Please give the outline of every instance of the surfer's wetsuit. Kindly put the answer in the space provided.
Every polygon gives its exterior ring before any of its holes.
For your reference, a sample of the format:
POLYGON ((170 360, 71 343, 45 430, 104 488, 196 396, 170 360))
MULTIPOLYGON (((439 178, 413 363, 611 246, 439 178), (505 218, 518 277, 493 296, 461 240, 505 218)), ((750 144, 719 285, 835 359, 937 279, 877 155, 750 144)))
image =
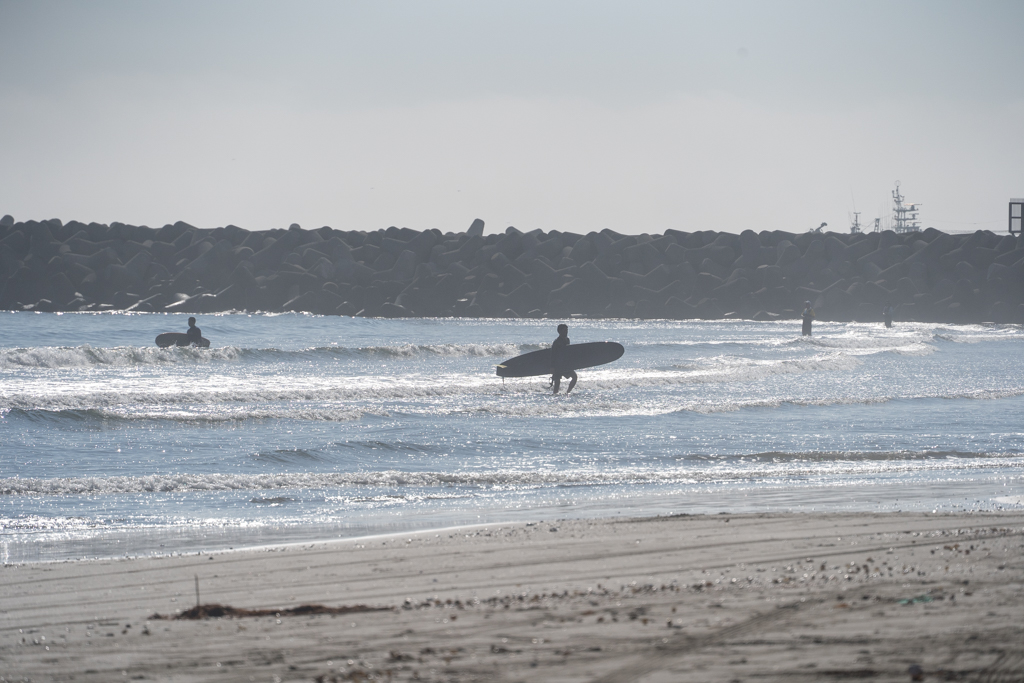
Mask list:
POLYGON ((883 310, 883 314, 884 324, 886 328, 891 328, 892 326, 894 310, 891 304, 887 304, 883 310))
POLYGON ((195 319, 190 317, 189 323, 189 327, 186 334, 189 345, 201 346, 202 335, 201 330, 195 324, 195 319))
POLYGON ((812 332, 812 322, 815 316, 812 308, 808 305, 802 312, 802 336, 811 336, 812 332))
POLYGON ((552 376, 553 392, 556 395, 559 391, 562 376, 571 380, 566 392, 568 394, 577 383, 578 377, 574 370, 565 370, 560 368, 560 350, 569 345, 570 341, 567 335, 567 327, 563 326, 559 326, 559 337, 552 343, 552 347, 554 358, 554 372, 552 376))

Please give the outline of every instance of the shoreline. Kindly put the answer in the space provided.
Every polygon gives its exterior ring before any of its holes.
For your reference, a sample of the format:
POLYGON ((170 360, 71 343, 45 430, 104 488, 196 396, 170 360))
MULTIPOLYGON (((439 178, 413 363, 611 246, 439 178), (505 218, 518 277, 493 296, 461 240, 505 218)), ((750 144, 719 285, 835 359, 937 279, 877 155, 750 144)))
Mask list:
POLYGON ((198 555, 6 565, 0 618, 0 657, 11 678, 46 676, 53 680, 205 680, 228 673, 231 680, 369 680, 553 680, 578 681, 745 680, 838 680, 854 676, 906 681, 909 666, 918 665, 929 675, 972 679, 983 673, 1022 673, 1019 643, 1024 634, 1024 511, 955 513, 799 513, 688 515, 481 524, 198 555), (157 621, 149 618, 194 607, 194 577, 199 577, 203 605, 220 604, 242 609, 292 609, 305 605, 386 607, 381 611, 348 614, 157 621))
MULTIPOLYGON (((860 504, 833 487, 818 486, 803 504, 780 505, 771 491, 740 491, 724 497, 721 490, 689 495, 685 506, 680 506, 676 496, 658 496, 613 507, 594 508, 584 505, 574 510, 554 505, 522 510, 492 510, 482 514, 445 514, 414 518, 363 520, 346 530, 332 524, 276 525, 268 521, 266 528, 241 527, 207 527, 115 528, 98 530, 80 538, 34 540, 27 537, 8 541, 0 534, 0 566, 173 558, 239 552, 272 550, 313 544, 354 542, 498 525, 539 525, 550 519, 579 522, 635 519, 640 520, 663 519, 685 514, 697 516, 731 515, 930 514, 964 516, 1024 512, 1024 496, 1015 490, 1000 496, 989 495, 964 504, 917 492, 902 490, 899 500, 882 495, 877 490, 857 493, 857 498, 874 500, 874 504, 860 504), (821 497, 830 491, 838 497, 829 505, 822 505, 821 497), (708 503, 708 498, 717 498, 717 504, 708 503), (123 552, 131 546, 133 554, 123 552), (479 521, 469 521, 474 515, 479 521)), ((784 491, 780 495, 789 497, 793 491, 784 491)), ((36 532, 42 535, 53 535, 57 532, 36 532)))
POLYGON ((201 526, 115 527, 89 530, 75 537, 75 530, 26 532, 8 529, 10 539, 0 535, 0 566, 61 562, 158 559, 339 542, 446 531, 450 529, 507 524, 533 524, 556 518, 581 522, 606 520, 670 518, 679 514, 701 515, 906 514, 972 515, 1024 512, 1024 494, 1019 485, 1009 485, 1015 477, 986 470, 987 476, 976 475, 970 485, 960 482, 948 490, 940 481, 908 488, 905 482, 886 480, 867 488, 819 484, 774 488, 743 487, 733 490, 726 487, 687 491, 681 500, 679 491, 630 498, 615 505, 598 504, 596 499, 565 506, 552 501, 520 510, 507 508, 444 510, 376 516, 355 515, 344 522, 297 524, 268 519, 261 526, 201 526), (124 554, 129 547, 134 554, 124 554))

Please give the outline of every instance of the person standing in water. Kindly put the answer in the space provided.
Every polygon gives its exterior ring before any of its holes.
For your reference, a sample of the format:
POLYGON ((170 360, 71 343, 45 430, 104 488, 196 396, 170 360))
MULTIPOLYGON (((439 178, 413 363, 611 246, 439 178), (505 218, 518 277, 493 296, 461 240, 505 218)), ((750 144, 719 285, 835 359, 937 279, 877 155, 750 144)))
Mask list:
POLYGON ((558 336, 552 344, 553 356, 553 372, 552 376, 553 394, 558 394, 561 380, 564 377, 571 380, 566 392, 567 396, 577 383, 578 377, 575 371, 570 369, 566 370, 561 367, 561 350, 570 345, 570 341, 567 335, 568 329, 567 324, 560 324, 557 326, 558 336))
POLYGON ((200 329, 196 325, 196 318, 191 316, 188 320, 189 327, 186 334, 189 345, 196 346, 202 346, 202 334, 200 329))
POLYGON ((893 320, 894 313, 894 309, 890 302, 886 302, 886 303, 883 309, 883 314, 884 324, 886 328, 891 328, 893 320))
POLYGON ((802 319, 802 336, 811 336, 812 332, 812 322, 815 316, 813 309, 812 309, 810 301, 805 301, 805 307, 801 315, 802 319))

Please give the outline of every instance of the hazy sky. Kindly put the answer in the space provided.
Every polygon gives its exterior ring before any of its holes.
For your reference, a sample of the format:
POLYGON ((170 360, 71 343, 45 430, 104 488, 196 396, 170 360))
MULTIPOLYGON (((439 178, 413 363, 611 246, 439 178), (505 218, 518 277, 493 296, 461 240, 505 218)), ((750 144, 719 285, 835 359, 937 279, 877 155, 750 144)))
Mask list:
POLYGON ((252 230, 300 225, 372 230, 390 225, 462 231, 478 216, 491 232, 507 227, 636 233, 681 229, 804 231, 823 222, 845 232, 854 208, 865 222, 890 214, 892 182, 899 179, 907 198, 922 203, 922 223, 949 231, 1006 230, 1007 199, 1024 195, 1024 2, 867 1, 563 2, 551 1, 385 2, 38 1, 0 0, 0 212, 22 218, 161 224, 182 220, 207 228, 233 223, 252 230))

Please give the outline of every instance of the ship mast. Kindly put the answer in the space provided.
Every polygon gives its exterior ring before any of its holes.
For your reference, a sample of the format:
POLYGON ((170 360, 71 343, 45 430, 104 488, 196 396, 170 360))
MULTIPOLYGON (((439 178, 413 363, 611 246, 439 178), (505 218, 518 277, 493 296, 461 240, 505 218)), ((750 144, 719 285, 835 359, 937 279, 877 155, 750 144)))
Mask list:
POLYGON ((920 232, 920 225, 918 219, 919 204, 915 203, 910 203, 904 204, 905 197, 899 192, 900 182, 896 181, 892 196, 894 201, 893 214, 893 229, 897 233, 920 232))

